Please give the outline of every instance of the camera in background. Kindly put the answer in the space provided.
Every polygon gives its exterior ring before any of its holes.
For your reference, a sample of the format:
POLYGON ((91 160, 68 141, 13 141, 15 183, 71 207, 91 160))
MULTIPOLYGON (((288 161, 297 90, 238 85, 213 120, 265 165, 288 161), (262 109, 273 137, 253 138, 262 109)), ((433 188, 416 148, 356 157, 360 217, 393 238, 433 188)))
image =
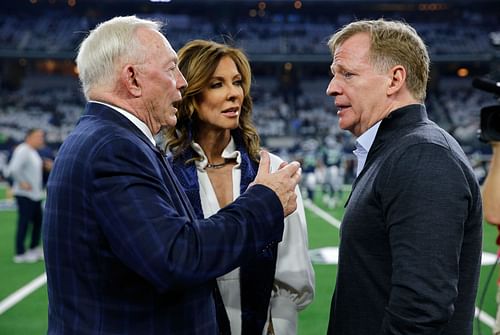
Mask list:
MULTIPOLYGON (((480 122, 479 139, 483 142, 500 141, 500 104, 496 105, 488 106, 481 108, 480 118, 480 122)), ((492 93, 500 97, 500 82, 496 82, 492 80, 483 78, 475 78, 472 83, 472 86, 476 88, 487 92, 492 93)))

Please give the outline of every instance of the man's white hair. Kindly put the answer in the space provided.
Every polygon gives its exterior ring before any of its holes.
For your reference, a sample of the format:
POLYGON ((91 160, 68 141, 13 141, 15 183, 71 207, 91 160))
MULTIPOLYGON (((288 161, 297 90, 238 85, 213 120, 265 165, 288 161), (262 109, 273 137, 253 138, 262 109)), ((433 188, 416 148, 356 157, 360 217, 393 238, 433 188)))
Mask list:
POLYGON ((137 29, 142 28, 151 29, 156 31, 160 31, 162 27, 162 23, 160 22, 137 18, 136 16, 125 16, 123 17, 116 17, 97 25, 81 43, 78 52, 76 60, 77 67, 84 95, 88 100, 90 90, 99 86, 108 86, 112 85, 116 82, 119 69, 124 62, 130 61, 141 62, 145 57, 146 53, 136 34, 137 29))

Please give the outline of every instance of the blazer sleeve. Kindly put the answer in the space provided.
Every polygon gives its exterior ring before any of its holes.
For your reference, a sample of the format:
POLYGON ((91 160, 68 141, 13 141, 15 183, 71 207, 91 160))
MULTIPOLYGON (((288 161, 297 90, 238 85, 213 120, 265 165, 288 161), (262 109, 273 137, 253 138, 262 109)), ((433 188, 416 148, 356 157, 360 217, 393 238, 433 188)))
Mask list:
POLYGON ((202 220, 190 219, 190 207, 184 203, 171 176, 165 175, 164 165, 151 149, 145 150, 132 141, 120 139, 99 149, 94 160, 92 181, 93 185, 92 208, 96 213, 96 221, 101 223, 101 229, 113 253, 121 262, 157 287, 158 291, 163 291, 200 284, 230 271, 255 254, 280 241, 283 230, 283 209, 279 200, 273 191, 262 185, 256 185, 250 188, 237 200, 208 219, 202 220))
MULTIPOLYGON (((285 218, 285 224, 282 242, 278 243, 278 253, 275 278, 270 304, 271 315, 274 329, 276 334, 297 334, 297 316, 299 311, 305 308, 313 301, 315 276, 314 272, 308 251, 308 241, 307 226, 304 207, 300 190, 298 185, 296 189, 297 201, 297 210, 285 218)), ((272 155, 272 169, 275 170, 282 160, 272 155)))

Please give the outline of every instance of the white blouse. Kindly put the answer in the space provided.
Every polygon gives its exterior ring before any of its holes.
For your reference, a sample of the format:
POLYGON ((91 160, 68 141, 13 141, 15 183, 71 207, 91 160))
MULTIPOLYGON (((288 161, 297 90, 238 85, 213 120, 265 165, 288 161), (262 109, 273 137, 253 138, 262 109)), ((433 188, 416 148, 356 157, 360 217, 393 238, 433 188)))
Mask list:
MULTIPOLYGON (((306 220, 301 194, 298 186, 296 190, 297 198, 297 210, 286 218, 282 242, 278 243, 278 253, 275 277, 270 302, 270 311, 274 330, 276 335, 292 335, 297 333, 297 313, 312 302, 314 295, 314 271, 308 253, 308 242, 306 220)), ((219 288, 231 326, 231 334, 236 335, 241 334, 241 304, 239 278, 240 272, 238 268, 217 279, 219 288)), ((197 173, 200 189, 200 197, 204 217, 207 218, 216 213, 220 209, 214 189, 205 170, 208 160, 201 147, 196 143, 192 143, 193 149, 202 156, 204 160, 196 161, 197 173)), ((237 163, 232 169, 233 193, 233 201, 240 195, 241 172, 240 168, 241 160, 240 152, 235 150, 236 148, 233 138, 222 153, 222 158, 236 158, 237 163)), ((282 160, 277 156, 271 154, 271 171, 277 170, 282 160)), ((268 321, 265 326, 263 334, 267 334, 268 321)))

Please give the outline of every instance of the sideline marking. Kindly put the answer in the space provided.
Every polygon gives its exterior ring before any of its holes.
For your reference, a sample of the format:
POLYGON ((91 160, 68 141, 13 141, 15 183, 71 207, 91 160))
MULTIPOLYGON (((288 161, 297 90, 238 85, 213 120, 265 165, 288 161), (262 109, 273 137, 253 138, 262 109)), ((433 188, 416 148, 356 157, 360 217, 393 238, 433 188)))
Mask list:
MULTIPOLYGON (((338 247, 328 247, 308 251, 313 258, 315 258, 321 263, 326 264, 330 263, 336 264, 338 257, 338 247)), ((340 221, 331 216, 330 214, 317 206, 308 199, 304 200, 304 206, 336 228, 340 228, 340 221)), ((495 318, 491 316, 484 311, 482 311, 475 307, 475 317, 487 326, 493 329, 495 322, 495 318)), ((484 252, 482 253, 482 265, 492 265, 495 263, 491 259, 496 259, 496 255, 484 252)))
MULTIPOLYGON (((6 311, 47 282, 46 272, 45 272, 20 289, 10 295, 0 302, 0 316, 6 311)), ((340 228, 340 221, 336 219, 326 212, 309 201, 305 199, 304 203, 305 207, 309 209, 322 218, 330 224, 337 228, 340 228)), ((495 324, 495 319, 484 311, 482 311, 475 307, 475 316, 483 323, 491 328, 493 328, 495 324)))
POLYGON ((475 308, 475 317, 476 317, 482 322, 486 325, 493 329, 495 325, 495 319, 491 316, 485 312, 480 310, 476 307, 475 308))
POLYGON ((17 206, 14 200, 15 199, 3 199, 1 200, 0 201, 0 211, 9 211, 16 210, 17 208, 17 206))
POLYGON ((305 207, 309 209, 317 215, 326 221, 333 226, 337 228, 340 228, 340 221, 335 218, 325 211, 317 206, 308 199, 305 199, 304 202, 305 207))
POLYGON ((44 273, 33 280, 29 283, 13 293, 1 301, 0 302, 0 316, 6 311, 15 305, 27 296, 40 287, 44 285, 47 281, 46 273, 44 273))

